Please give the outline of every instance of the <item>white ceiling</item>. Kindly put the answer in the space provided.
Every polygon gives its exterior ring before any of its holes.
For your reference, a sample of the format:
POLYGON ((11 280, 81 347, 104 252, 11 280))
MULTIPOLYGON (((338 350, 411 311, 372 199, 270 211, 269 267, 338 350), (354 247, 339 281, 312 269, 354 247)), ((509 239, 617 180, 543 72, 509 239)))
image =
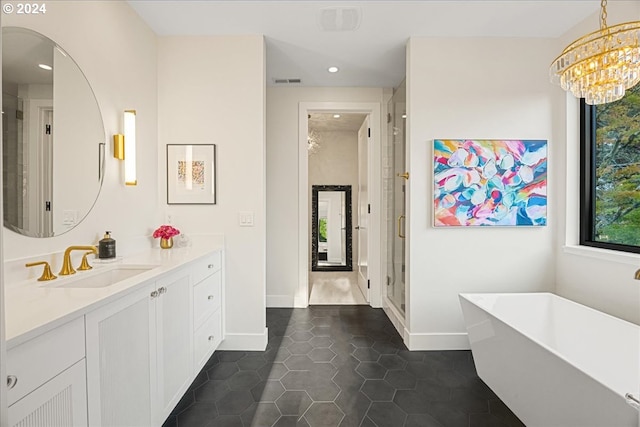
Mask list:
MULTIPOLYGON (((405 45, 410 36, 446 37, 559 37, 572 27, 599 10, 600 0, 493 0, 351 1, 315 1, 309 0, 287 1, 265 0, 260 1, 172 0, 127 0, 131 5, 158 35, 220 35, 261 34, 265 36, 267 51, 267 85, 273 85, 276 78, 292 79, 301 78, 303 86, 349 86, 396 87, 405 76, 405 45), (326 31, 321 24, 321 15, 327 8, 356 8, 360 18, 358 28, 352 31, 326 31), (340 73, 330 74, 325 70, 332 64, 340 67, 340 73)), ((597 16, 594 20, 594 31, 598 26, 597 16)))

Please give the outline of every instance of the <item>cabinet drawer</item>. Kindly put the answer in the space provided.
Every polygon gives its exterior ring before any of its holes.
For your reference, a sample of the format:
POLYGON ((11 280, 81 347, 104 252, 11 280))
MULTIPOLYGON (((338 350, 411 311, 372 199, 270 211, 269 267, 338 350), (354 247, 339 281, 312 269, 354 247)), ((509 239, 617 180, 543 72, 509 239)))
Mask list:
POLYGON ((7 375, 15 377, 16 381, 14 386, 8 390, 8 405, 12 404, 85 357, 84 318, 80 317, 32 339, 18 346, 7 351, 7 360, 6 367, 7 375))
POLYGON ((193 276, 193 283, 196 284, 206 277, 221 269, 222 265, 222 261, 221 252, 217 250, 217 252, 210 254, 203 258, 194 262, 192 272, 193 276))
POLYGON ((197 329, 194 335, 194 360, 196 371, 197 372, 202 368, 212 353, 219 345, 222 340, 222 330, 221 326, 222 322, 221 315, 221 310, 218 310, 211 315, 199 329, 197 329))
POLYGON ((219 271, 199 282, 193 289, 193 297, 194 329, 196 329, 216 310, 221 306, 221 272, 219 271))

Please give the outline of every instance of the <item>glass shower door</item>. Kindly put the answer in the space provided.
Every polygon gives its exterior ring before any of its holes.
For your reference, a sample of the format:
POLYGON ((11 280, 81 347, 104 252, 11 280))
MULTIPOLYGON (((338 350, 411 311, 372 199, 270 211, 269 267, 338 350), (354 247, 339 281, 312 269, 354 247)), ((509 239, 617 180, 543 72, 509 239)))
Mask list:
POLYGON ((406 171, 406 140, 405 135, 406 125, 406 89, 404 81, 395 91, 388 105, 388 132, 387 145, 384 151, 385 159, 384 190, 386 213, 386 267, 387 272, 386 285, 386 294, 390 302, 404 315, 405 308, 405 229, 406 183, 409 177, 406 171))

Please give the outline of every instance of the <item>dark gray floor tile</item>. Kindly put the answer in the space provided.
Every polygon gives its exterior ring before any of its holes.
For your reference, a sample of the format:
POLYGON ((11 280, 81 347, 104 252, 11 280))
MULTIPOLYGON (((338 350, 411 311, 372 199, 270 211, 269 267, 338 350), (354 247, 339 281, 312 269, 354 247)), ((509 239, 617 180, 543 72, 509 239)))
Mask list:
POLYGON ((311 332, 305 331, 296 331, 289 335, 289 336, 292 340, 298 342, 309 341, 310 339, 314 337, 314 336, 311 332))
POLYGON ((263 380, 272 379, 280 379, 289 371, 283 363, 278 362, 272 363, 267 364, 258 370, 258 373, 263 380))
POLYGON ((281 416, 280 412, 274 403, 268 402, 262 402, 260 403, 256 403, 254 407, 242 414, 242 420, 245 425, 249 425, 253 427, 271 427, 281 416))
POLYGON ((362 362, 369 361, 375 362, 379 359, 380 353, 372 348, 368 347, 364 348, 356 348, 356 349, 353 353, 354 357, 362 362))
POLYGON ((275 402, 280 411, 283 415, 295 415, 299 417, 303 415, 312 403, 312 401, 306 391, 286 391, 275 402))
POLYGON ((227 385, 226 381, 220 380, 211 380, 195 389, 194 392, 196 401, 214 401, 218 400, 228 393, 230 390, 227 385))
POLYGON ((403 370, 408 362, 401 358, 397 355, 382 354, 378 360, 378 362, 388 370, 403 370))
POLYGON ((406 367, 406 371, 413 375, 418 379, 422 379, 435 378, 437 372, 433 368, 433 367, 423 362, 413 361, 409 361, 406 367))
POLYGON ((489 413, 489 404, 486 398, 482 398, 468 389, 452 389, 451 393, 451 403, 457 406, 462 411, 469 413, 489 413))
POLYGON ((375 362, 361 362, 355 370, 366 379, 383 379, 387 372, 386 368, 375 362))
POLYGON ((417 381, 415 376, 403 370, 392 370, 388 371, 384 379, 389 384, 396 389, 413 389, 416 387, 417 381))
POLYGON ((162 427, 211 427, 241 424, 245 427, 295 426, 300 427, 330 426, 335 427, 458 427, 525 427, 518 419, 477 376, 471 353, 467 351, 408 351, 397 332, 382 310, 363 306, 311 306, 307 309, 267 309, 269 340, 265 352, 216 351, 162 427))
POLYGON ((207 372, 209 380, 225 380, 229 378, 234 374, 240 370, 235 362, 221 362, 211 367, 207 372))
POLYGON ((247 352, 241 351, 221 351, 218 357, 221 362, 235 362, 241 359, 246 356, 247 352))
POLYGON ((306 355, 292 355, 283 362, 289 370, 309 370, 313 368, 314 362, 306 355))
POLYGON ((297 416, 281 416, 278 420, 274 425, 274 427, 296 427, 300 426, 299 421, 298 423, 299 417, 297 416))
POLYGON ((433 382, 433 380, 419 380, 416 385, 416 391, 423 396, 425 400, 434 402, 441 401, 449 401, 451 398, 451 389, 448 388, 440 384, 433 382))
POLYGON ((312 351, 313 350, 313 346, 308 342, 294 342, 294 343, 288 346, 287 348, 292 355, 305 355, 312 351))
MULTIPOLYGON (((254 401, 249 391, 231 391, 216 402, 216 405, 220 414, 233 415, 239 415, 250 406, 254 403, 254 401)), ((212 405, 208 402, 196 402, 196 404, 207 404, 212 405)))
POLYGON ((218 415, 217 407, 209 402, 195 402, 185 411, 177 415, 177 425, 180 427, 203 427, 211 424, 218 415))
POLYGON ((417 392, 413 390, 398 390, 395 394, 394 401, 402 410, 408 414, 421 414, 428 413, 427 401, 424 398, 424 397, 417 392))
POLYGON ((476 414, 470 414, 469 419, 469 427, 509 427, 509 425, 499 418, 489 413, 480 413, 476 414))
POLYGON ((235 374, 226 381, 228 387, 232 390, 248 390, 252 388, 261 381, 260 376, 254 371, 240 371, 235 374))
POLYGON ((249 355, 236 362, 240 370, 257 370, 264 366, 267 363, 262 355, 249 355))
POLYGON ((292 325, 292 329, 302 331, 307 331, 311 330, 314 326, 319 326, 309 321, 304 321, 302 322, 297 322, 292 325))
POLYGON ((280 381, 276 380, 268 380, 260 383, 251 389, 251 394, 256 402, 273 402, 279 398, 283 394, 285 390, 283 386, 280 381))
POLYGON ((369 348, 373 346, 374 342, 374 340, 368 336, 354 336, 350 341, 350 343, 354 345, 357 348, 369 348))
POLYGON ((212 427, 244 427, 243 421, 242 421, 240 416, 236 415, 221 415, 214 420, 209 426, 212 427))
POLYGON ((330 337, 326 336, 315 336, 308 342, 315 348, 326 348, 330 347, 333 343, 333 341, 330 337))
POLYGON ((304 417, 311 427, 333 427, 338 426, 344 417, 344 413, 332 402, 315 402, 310 407, 305 414, 304 417))
POLYGON ((383 380, 366 380, 361 389, 361 390, 370 400, 375 401, 392 401, 395 393, 396 389, 383 380))
POLYGON ((340 391, 340 389, 331 379, 327 378, 322 378, 314 377, 309 385, 306 390, 310 397, 315 401, 332 401, 336 398, 340 391))
POLYGON ((407 418, 405 425, 405 427, 446 427, 431 416, 427 414, 410 414, 407 418))
POLYGON ((331 349, 327 348, 315 348, 308 354, 309 358, 316 362, 330 362, 336 355, 331 349))
POLYGON ((496 398, 496 399, 489 400, 489 405, 490 413, 495 416, 502 420, 506 423, 511 427, 526 427, 511 410, 500 400, 496 398))
POLYGON ((393 402, 373 402, 370 407, 367 413, 367 417, 374 422, 377 427, 394 427, 403 426, 408 415, 403 411, 393 402))
POLYGON ((384 340, 378 340, 374 343, 372 348, 381 354, 391 355, 395 355, 399 350, 398 345, 392 342, 384 340))
POLYGON ((469 419, 468 415, 461 411, 459 411, 457 407, 448 402, 430 402, 428 405, 429 412, 428 413, 446 427, 468 427, 469 419))
POLYGON ((310 384, 311 375, 309 371, 289 371, 280 381, 286 390, 299 391, 305 391, 310 384))
POLYGON ((332 332, 331 327, 327 326, 316 326, 310 330, 310 333, 315 337, 328 337, 332 336, 332 332))

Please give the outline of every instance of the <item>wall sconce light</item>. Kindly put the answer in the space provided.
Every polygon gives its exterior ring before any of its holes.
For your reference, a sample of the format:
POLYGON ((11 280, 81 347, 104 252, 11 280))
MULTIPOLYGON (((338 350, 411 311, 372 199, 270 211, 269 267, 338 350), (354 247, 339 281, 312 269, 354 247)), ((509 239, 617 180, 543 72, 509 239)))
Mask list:
POLYGON ((125 110, 124 115, 124 134, 118 134, 114 135, 114 157, 121 160, 124 160, 125 176, 125 185, 133 186, 137 185, 136 168, 136 128, 135 126, 136 110, 125 110))

